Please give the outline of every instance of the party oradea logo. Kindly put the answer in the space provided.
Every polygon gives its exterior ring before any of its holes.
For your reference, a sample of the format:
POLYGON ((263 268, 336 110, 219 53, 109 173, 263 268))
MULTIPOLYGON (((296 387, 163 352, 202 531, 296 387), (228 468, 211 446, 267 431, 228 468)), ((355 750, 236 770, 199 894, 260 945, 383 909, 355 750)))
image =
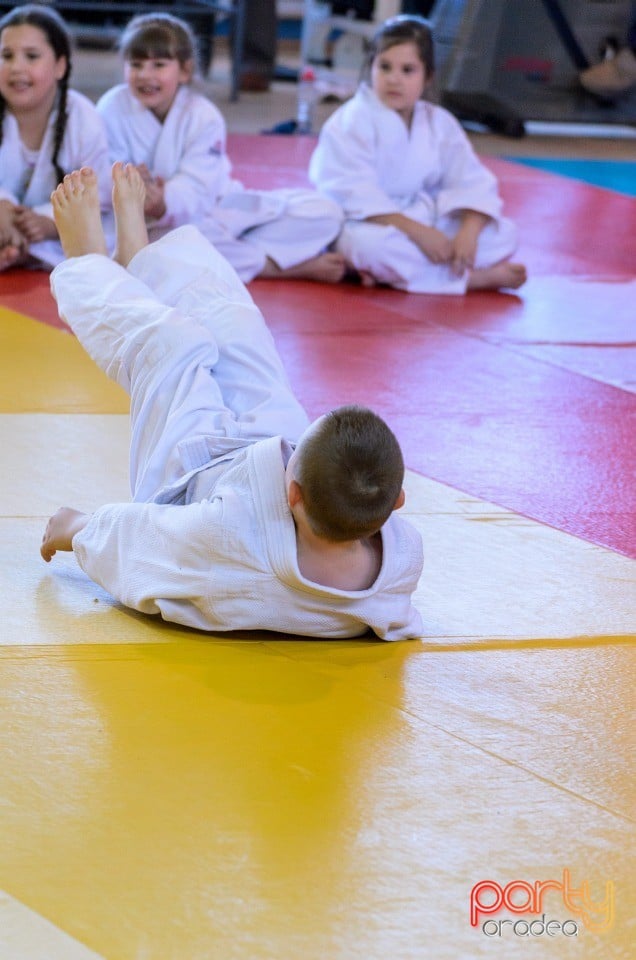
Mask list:
POLYGON ((514 880, 503 885, 493 880, 481 880, 470 890, 470 922, 473 927, 479 926, 487 937, 502 937, 508 935, 530 938, 537 937, 577 937, 582 928, 598 935, 607 932, 613 925, 615 916, 614 885, 611 881, 605 883, 604 897, 597 899, 592 894, 588 880, 583 880, 580 887, 574 887, 569 869, 564 868, 561 881, 548 879, 531 882, 524 880, 514 880), (555 911, 563 906, 568 916, 549 917, 547 911, 555 911), (506 912, 518 918, 494 916, 506 912))

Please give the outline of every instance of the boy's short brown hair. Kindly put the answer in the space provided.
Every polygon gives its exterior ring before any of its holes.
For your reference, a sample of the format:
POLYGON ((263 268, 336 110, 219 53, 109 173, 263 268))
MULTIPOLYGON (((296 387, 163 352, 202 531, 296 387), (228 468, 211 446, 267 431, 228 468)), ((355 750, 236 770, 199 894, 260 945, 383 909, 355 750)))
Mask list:
POLYGON ((395 507, 404 480, 404 463, 398 440, 383 419, 367 408, 352 405, 338 408, 325 416, 301 444, 296 476, 302 492, 303 503, 308 520, 315 534, 329 540, 341 542, 371 536, 381 528, 395 507))

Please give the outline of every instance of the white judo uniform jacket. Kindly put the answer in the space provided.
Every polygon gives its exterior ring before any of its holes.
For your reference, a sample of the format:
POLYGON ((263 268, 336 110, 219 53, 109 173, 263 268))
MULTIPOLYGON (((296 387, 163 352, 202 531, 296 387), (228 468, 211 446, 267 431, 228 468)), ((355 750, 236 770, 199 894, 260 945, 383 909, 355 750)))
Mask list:
POLYGON ((163 124, 132 95, 127 85, 121 84, 104 94, 96 105, 106 125, 112 163, 118 160, 146 165, 153 175, 164 178, 166 211, 162 219, 149 224, 151 240, 168 230, 188 223, 195 224, 233 266, 242 280, 249 281, 260 273, 268 256, 281 268, 293 266, 319 254, 337 236, 343 217, 339 207, 315 191, 306 189, 249 190, 231 176, 231 164, 226 152, 226 126, 223 116, 213 103, 187 85, 180 87, 163 124))
MULTIPOLYGON (((7 109, 3 121, 3 134, 0 149, 0 198, 31 208, 37 213, 54 220, 49 196, 57 184, 57 175, 52 161, 56 107, 51 114, 34 167, 30 166, 20 140, 17 121, 7 109)), ((100 201, 104 210, 110 208, 112 185, 107 141, 104 125, 94 105, 88 98, 74 90, 69 90, 67 96, 67 121, 63 139, 58 155, 59 164, 66 174, 86 164, 94 169, 98 178, 100 201)), ((52 267, 64 258, 59 241, 48 240, 30 245, 28 253, 52 267)))
POLYGON ((492 218, 480 235, 475 267, 488 267, 512 255, 517 243, 516 226, 502 215, 502 203, 494 175, 481 163, 457 120, 447 110, 422 100, 416 104, 410 130, 397 112, 384 105, 366 83, 361 84, 353 98, 336 110, 323 126, 309 166, 309 178, 314 185, 342 207, 346 220, 337 245, 354 268, 370 272, 381 282, 412 292, 465 293, 468 276, 456 277, 447 265, 434 265, 397 227, 365 222, 371 216, 399 213, 453 236, 460 225, 456 213, 467 208, 492 218))
POLYGON ((412 525, 393 513, 381 532, 383 549, 381 569, 375 583, 365 591, 338 590, 309 581, 299 572, 294 521, 287 502, 285 468, 295 441, 307 426, 307 415, 292 393, 270 333, 260 313, 235 273, 193 226, 179 228, 137 253, 126 270, 104 256, 91 255, 69 260, 56 268, 50 280, 60 313, 99 366, 131 393, 131 483, 134 502, 101 506, 73 539, 73 549, 82 570, 127 607, 206 631, 261 629, 326 638, 358 637, 371 628, 380 639, 396 640, 421 636, 422 622, 411 600, 422 569, 422 540, 412 525))

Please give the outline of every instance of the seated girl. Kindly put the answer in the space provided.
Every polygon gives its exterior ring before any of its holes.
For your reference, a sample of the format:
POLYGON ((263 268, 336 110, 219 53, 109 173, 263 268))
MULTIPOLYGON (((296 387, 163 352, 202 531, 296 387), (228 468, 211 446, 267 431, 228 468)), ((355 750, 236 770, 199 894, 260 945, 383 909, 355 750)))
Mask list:
POLYGON ((188 223, 195 225, 229 261, 244 282, 257 277, 294 277, 338 283, 346 272, 343 255, 325 250, 337 236, 343 217, 338 205, 309 189, 247 190, 231 176, 231 165, 226 152, 226 126, 218 108, 191 85, 195 69, 195 44, 188 24, 169 14, 148 14, 135 17, 126 28, 121 42, 126 83, 114 87, 101 98, 97 106, 106 124, 112 162, 123 161, 136 165, 147 186, 145 209, 151 240, 175 227, 188 223))
POLYGON ((342 207, 346 220, 336 247, 359 273, 364 284, 383 283, 410 292, 460 294, 476 288, 519 288, 527 278, 524 265, 509 262, 517 243, 517 229, 503 214, 495 176, 480 162, 456 119, 443 108, 421 100, 433 76, 433 43, 429 24, 420 17, 400 16, 387 21, 374 36, 365 69, 366 78, 352 99, 339 108, 324 125, 308 169, 311 182, 342 207))
POLYGON ((71 68, 71 44, 65 25, 55 11, 45 6, 15 7, 0 20, 0 270, 19 265, 51 267, 64 259, 49 197, 66 173, 87 163, 97 172, 102 208, 110 208, 111 179, 106 136, 103 124, 94 106, 86 97, 68 87, 71 68))

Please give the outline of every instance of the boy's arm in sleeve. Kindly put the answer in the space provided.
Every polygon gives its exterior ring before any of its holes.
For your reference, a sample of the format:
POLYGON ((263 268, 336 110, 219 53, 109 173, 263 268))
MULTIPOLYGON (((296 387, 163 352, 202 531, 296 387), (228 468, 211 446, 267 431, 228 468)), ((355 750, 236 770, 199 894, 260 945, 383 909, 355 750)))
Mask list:
POLYGON ((135 503, 105 505, 95 511, 73 538, 72 547, 79 565, 90 578, 126 606, 147 614, 161 614, 164 619, 198 628, 211 627, 205 615, 214 590, 223 538, 223 505, 220 499, 182 506, 135 503))
POLYGON ((385 547, 395 556, 395 564, 389 565, 395 570, 380 604, 381 615, 371 628, 382 639, 388 641, 421 638, 424 632, 423 622, 420 613, 413 604, 413 598, 418 588, 424 562, 422 538, 419 532, 410 522, 401 520, 390 525, 390 530, 385 528, 385 547))
POLYGON ((41 556, 46 562, 50 561, 57 551, 71 551, 73 537, 82 530, 90 518, 89 515, 68 507, 62 507, 50 518, 45 529, 40 549, 41 556))

